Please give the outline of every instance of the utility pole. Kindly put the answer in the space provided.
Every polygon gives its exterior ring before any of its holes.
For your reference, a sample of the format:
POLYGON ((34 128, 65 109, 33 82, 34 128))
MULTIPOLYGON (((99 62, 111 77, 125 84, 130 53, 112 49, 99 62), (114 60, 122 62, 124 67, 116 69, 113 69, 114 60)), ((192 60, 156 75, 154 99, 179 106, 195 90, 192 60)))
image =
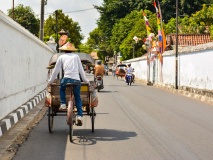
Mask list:
POLYGON ((133 60, 134 58, 135 46, 133 42, 133 60))
POLYGON ((57 52, 59 52, 58 47, 59 47, 58 44, 58 27, 57 14, 57 10, 55 11, 56 17, 56 34, 57 40, 56 38, 57 47, 56 48, 57 52))
POLYGON ((14 19, 14 0, 13 1, 13 21, 14 19))
POLYGON ((40 40, 42 40, 43 42, 44 32, 44 0, 41 0, 41 11, 40 24, 40 40))
POLYGON ((176 0, 176 47, 175 62, 175 88, 178 89, 178 0, 176 0))

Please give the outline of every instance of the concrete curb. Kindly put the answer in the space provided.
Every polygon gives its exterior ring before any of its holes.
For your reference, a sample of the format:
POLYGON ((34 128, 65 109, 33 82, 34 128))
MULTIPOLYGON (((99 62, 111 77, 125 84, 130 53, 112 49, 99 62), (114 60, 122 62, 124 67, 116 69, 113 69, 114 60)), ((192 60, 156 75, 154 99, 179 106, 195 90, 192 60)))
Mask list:
MULTIPOLYGON (((163 90, 171 92, 177 94, 193 99, 200 101, 204 103, 208 103, 207 104, 213 105, 213 98, 206 95, 196 94, 198 93, 192 93, 192 92, 181 89, 176 89, 172 86, 161 84, 154 84, 153 87, 163 89, 163 90)), ((138 82, 144 85, 147 85, 147 81, 138 79, 136 77, 136 82, 138 82)))
POLYGON ((189 91, 187 91, 180 89, 176 89, 172 87, 165 86, 159 85, 154 85, 154 87, 163 89, 171 92, 174 93, 190 98, 203 102, 208 104, 213 105, 213 98, 206 95, 196 94, 198 93, 193 93, 189 91))
POLYGON ((14 111, 12 112, 0 121, 0 137, 4 134, 12 127, 22 118, 33 108, 43 99, 46 94, 46 90, 43 90, 29 101, 20 107, 19 107, 14 111))

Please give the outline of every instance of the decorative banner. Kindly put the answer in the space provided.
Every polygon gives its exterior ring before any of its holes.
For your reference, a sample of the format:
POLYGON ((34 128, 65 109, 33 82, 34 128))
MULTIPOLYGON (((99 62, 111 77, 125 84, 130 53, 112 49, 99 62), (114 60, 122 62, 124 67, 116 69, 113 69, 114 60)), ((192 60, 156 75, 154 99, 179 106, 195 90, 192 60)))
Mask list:
MULTIPOLYGON (((161 41, 162 44, 160 45, 162 46, 161 53, 162 55, 164 53, 166 46, 166 40, 163 27, 162 18, 161 10, 159 2, 158 3, 158 7, 160 12, 158 13, 160 13, 161 25, 162 38, 161 41)), ((159 40, 160 42, 160 39, 159 40)))
POLYGON ((159 12, 155 2, 155 0, 153 1, 154 5, 154 6, 156 10, 157 19, 158 31, 159 45, 159 50, 162 51, 162 37, 161 26, 161 22, 159 18, 160 18, 159 12))
POLYGON ((149 27, 149 23, 147 18, 146 17, 145 13, 143 11, 143 13, 145 20, 147 30, 147 34, 150 41, 152 41, 150 34, 151 34, 151 28, 149 27))

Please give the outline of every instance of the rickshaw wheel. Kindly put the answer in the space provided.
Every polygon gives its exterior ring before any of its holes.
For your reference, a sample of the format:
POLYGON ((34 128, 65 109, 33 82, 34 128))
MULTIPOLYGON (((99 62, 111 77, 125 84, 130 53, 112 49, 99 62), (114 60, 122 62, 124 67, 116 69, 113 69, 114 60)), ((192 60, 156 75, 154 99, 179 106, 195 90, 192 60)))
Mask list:
POLYGON ((94 107, 91 107, 91 118, 92 128, 92 132, 94 132, 94 126, 95 112, 94 107))
POLYGON ((74 117, 73 108, 74 110, 73 102, 71 101, 68 102, 67 118, 67 123, 69 126, 69 134, 70 142, 73 142, 73 137, 72 139, 73 135, 73 123, 74 117))
POLYGON ((71 144, 73 141, 73 125, 69 125, 69 137, 71 144))
POLYGON ((52 133, 53 131, 53 122, 54 118, 53 109, 54 108, 50 107, 48 109, 48 123, 49 133, 52 133))

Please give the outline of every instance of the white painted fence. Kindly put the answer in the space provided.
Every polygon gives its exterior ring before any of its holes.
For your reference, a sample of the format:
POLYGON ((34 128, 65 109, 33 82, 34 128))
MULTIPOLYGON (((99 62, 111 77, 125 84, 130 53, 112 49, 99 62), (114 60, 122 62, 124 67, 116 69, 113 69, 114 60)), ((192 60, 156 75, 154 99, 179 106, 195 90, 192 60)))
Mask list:
MULTIPOLYGON (((213 91, 213 43, 208 43, 197 46, 192 46, 181 49, 179 49, 178 56, 178 86, 204 90, 208 90, 213 91)), ((151 81, 155 84, 175 86, 175 49, 170 51, 165 51, 163 58, 162 77, 162 82, 161 79, 161 68, 160 64, 159 59, 154 59, 151 63, 150 67, 151 81), (154 66, 155 75, 153 80, 153 63, 157 64, 154 66)), ((135 74, 136 78, 140 79, 147 82, 148 72, 147 57, 140 57, 142 58, 137 58, 126 61, 127 62, 131 62, 132 66, 135 70, 135 74)))
POLYGON ((10 18, 0 11, 0 120, 18 107, 25 103, 30 99, 43 90, 44 90, 47 84, 47 71, 46 66, 48 65, 50 57, 54 54, 53 50, 28 31, 15 22, 10 18))

